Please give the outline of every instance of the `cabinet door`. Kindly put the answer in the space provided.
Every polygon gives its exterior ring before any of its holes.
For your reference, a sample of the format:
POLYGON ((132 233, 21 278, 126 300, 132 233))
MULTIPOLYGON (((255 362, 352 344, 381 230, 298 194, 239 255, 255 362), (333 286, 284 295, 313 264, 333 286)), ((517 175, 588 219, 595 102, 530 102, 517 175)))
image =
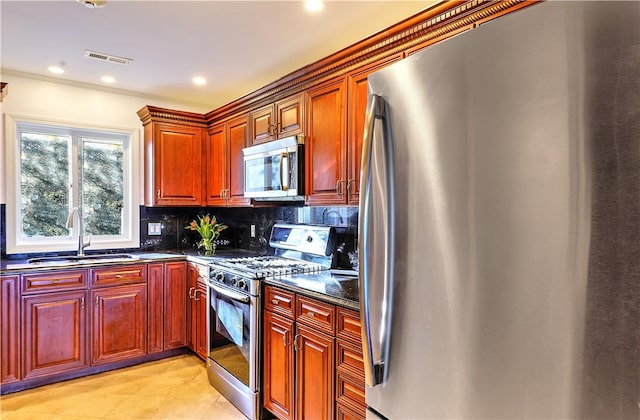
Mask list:
POLYGON ((348 90, 349 105, 348 114, 348 175, 346 191, 348 198, 348 204, 359 204, 360 172, 365 118, 368 95, 368 90, 367 79, 370 74, 402 58, 401 53, 391 57, 360 70, 349 77, 348 90))
POLYGON ((161 263, 148 264, 147 270, 148 304, 148 354, 159 352, 164 349, 164 264, 161 263))
MULTIPOLYGON (((292 419, 294 415, 294 349, 293 345, 294 335, 294 321, 275 314, 270 311, 264 311, 264 333, 263 340, 264 344, 263 357, 264 367, 263 371, 264 407, 282 419, 292 419)), ((322 418, 317 415, 308 418, 322 418)))
POLYGON ((153 176, 155 189, 154 204, 159 205, 199 206, 203 204, 204 183, 202 166, 203 154, 203 129, 195 127, 182 126, 177 124, 170 124, 156 123, 154 128, 153 153, 154 160, 153 164, 154 172, 153 176))
POLYGON ((19 276, 4 276, 0 277, 0 320, 1 330, 0 355, 1 362, 0 379, 0 383, 4 384, 20 380, 20 377, 19 314, 19 276))
POLYGON ((304 94, 300 94, 284 100, 280 101, 275 104, 276 124, 276 134, 278 138, 282 138, 302 133, 304 132, 304 94))
POLYGON ((211 127, 208 132, 206 152, 206 167, 207 177, 206 181, 207 185, 207 205, 222 206, 226 205, 226 199, 225 197, 227 185, 227 163, 228 157, 226 131, 226 124, 222 123, 211 127))
POLYGON ((345 106, 346 84, 345 79, 342 78, 308 92, 308 118, 307 122, 308 132, 305 147, 307 204, 346 204, 346 189, 347 161, 345 119, 345 106))
POLYGON ((196 321, 195 336, 194 350, 196 354, 206 361, 207 357, 207 334, 208 334, 206 322, 208 308, 206 299, 207 297, 207 288, 204 282, 198 279, 196 284, 196 288, 194 293, 195 309, 195 317, 196 321))
POLYGON ((135 284, 131 285, 107 288, 91 291, 91 301, 93 306, 92 329, 92 364, 100 364, 122 360, 146 354, 147 320, 146 316, 147 300, 147 284, 135 284))
POLYGON ((229 168, 228 177, 229 181, 228 188, 227 204, 230 206, 246 206, 250 204, 250 199, 244 198, 244 163, 242 149, 247 146, 248 132, 248 116, 245 115, 228 122, 229 168))
POLYGON ((186 323, 187 301, 187 262, 165 263, 164 280, 164 350, 182 347, 186 345, 186 323))
POLYGON ((296 331, 296 373, 295 377, 296 389, 296 419, 309 419, 313 418, 331 420, 334 416, 334 383, 335 373, 334 350, 334 338, 324 334, 315 332, 313 329, 297 324, 296 331))
POLYGON ((193 263, 190 263, 187 268, 187 307, 186 312, 187 316, 186 339, 186 346, 195 352, 195 344, 197 333, 197 319, 196 312, 197 308, 194 296, 197 284, 198 272, 197 265, 193 263))
POLYGON ((270 104, 251 112, 250 116, 251 126, 251 141, 252 145, 263 143, 275 139, 275 124, 273 120, 274 118, 274 104, 270 104))
POLYGON ((50 293, 43 295, 35 295, 23 297, 22 305, 23 313, 22 347, 23 369, 23 380, 84 368, 88 366, 87 355, 87 314, 86 291, 69 291, 71 292, 50 293))

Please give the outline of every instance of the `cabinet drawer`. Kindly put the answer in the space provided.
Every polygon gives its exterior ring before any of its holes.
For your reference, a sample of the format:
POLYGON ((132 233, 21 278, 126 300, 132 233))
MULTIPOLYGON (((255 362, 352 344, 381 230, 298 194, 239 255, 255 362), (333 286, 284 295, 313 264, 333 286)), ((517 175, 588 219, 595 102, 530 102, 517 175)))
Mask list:
POLYGON ((296 319, 297 321, 319 329, 331 335, 335 335, 335 306, 309 298, 302 296, 296 296, 296 319))
POLYGON ((353 344, 341 340, 337 340, 336 366, 338 370, 345 372, 358 377, 364 380, 364 369, 363 352, 361 347, 354 346, 353 344))
POLYGON ((120 266, 92 269, 91 272, 91 283, 92 287, 97 287, 115 285, 137 283, 146 282, 147 269, 146 265, 128 265, 124 266, 120 266))
POLYGON ((364 379, 353 378, 349 375, 339 372, 338 371, 336 379, 336 401, 357 411, 362 411, 366 410, 365 391, 364 379))
POLYGON ((358 410, 354 410, 351 408, 340 403, 336 403, 336 420, 366 420, 366 409, 358 410))
POLYGON ((25 294, 35 293, 39 291, 53 291, 62 290, 83 289, 87 287, 87 274, 86 270, 65 270, 46 273, 32 274, 23 274, 22 279, 22 293, 25 294))
POLYGON ((265 308, 290 318, 294 318, 294 310, 295 294, 291 292, 282 290, 271 286, 265 286, 265 308))
POLYGON ((360 315, 358 312, 344 308, 338 307, 336 319, 337 325, 337 332, 336 334, 337 338, 342 338, 360 346, 362 345, 362 337, 360 315))

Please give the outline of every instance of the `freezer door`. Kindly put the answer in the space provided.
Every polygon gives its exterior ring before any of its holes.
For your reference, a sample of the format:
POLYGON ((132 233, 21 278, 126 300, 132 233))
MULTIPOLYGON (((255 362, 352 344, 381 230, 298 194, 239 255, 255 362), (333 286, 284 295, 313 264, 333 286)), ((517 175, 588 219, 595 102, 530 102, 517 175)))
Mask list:
MULTIPOLYGON (((640 55, 640 2, 550 2, 532 6, 436 45, 369 76, 370 91, 386 102, 387 125, 393 139, 393 254, 392 291, 382 266, 361 274, 370 300, 361 302, 363 313, 368 307, 371 322, 372 362, 384 361, 381 381, 367 381, 366 402, 374 410, 388 419, 505 419, 638 418, 640 394, 640 169, 640 55), (384 360, 384 330, 390 331, 389 357, 384 360), (389 306, 382 301, 391 295, 389 306)), ((374 260, 390 254, 382 248, 384 222, 379 217, 360 220, 369 236, 374 260)), ((385 188, 370 188, 368 200, 373 203, 386 203, 385 188)), ((374 160, 383 154, 372 153, 371 179, 385 179, 375 168, 389 167, 374 160)))

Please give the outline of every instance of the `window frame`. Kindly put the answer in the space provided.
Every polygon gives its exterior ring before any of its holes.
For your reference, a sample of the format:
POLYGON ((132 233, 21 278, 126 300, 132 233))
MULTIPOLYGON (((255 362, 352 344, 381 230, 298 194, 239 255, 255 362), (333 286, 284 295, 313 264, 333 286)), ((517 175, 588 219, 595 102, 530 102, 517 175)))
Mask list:
MULTIPOLYGON (((6 190, 7 194, 6 217, 6 238, 7 254, 77 251, 77 227, 73 228, 70 237, 47 237, 25 238, 20 236, 21 216, 20 147, 19 136, 21 126, 32 126, 41 132, 43 128, 50 128, 52 134, 74 132, 74 138, 81 134, 85 137, 98 136, 104 137, 107 133, 123 137, 124 168, 123 173, 124 205, 123 230, 121 235, 93 235, 87 251, 96 250, 140 248, 140 135, 139 128, 105 126, 14 115, 5 115, 6 137, 6 164, 6 190)), ((76 168, 80 165, 77 141, 71 140, 71 167, 76 168)), ((78 202, 79 188, 71 187, 71 206, 78 202)), ((76 172, 72 177, 72 182, 79 176, 76 172)))

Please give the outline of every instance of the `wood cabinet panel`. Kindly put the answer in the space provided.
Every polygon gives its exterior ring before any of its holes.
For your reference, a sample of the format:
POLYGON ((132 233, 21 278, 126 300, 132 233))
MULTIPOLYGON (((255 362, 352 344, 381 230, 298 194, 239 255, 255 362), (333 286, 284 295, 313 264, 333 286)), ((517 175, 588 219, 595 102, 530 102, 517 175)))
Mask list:
POLYGON ((264 301, 265 309, 273 311, 287 317, 292 318, 294 317, 295 309, 295 295, 294 293, 270 286, 265 286, 265 294, 264 301))
POLYGON ((336 341, 336 366, 337 370, 347 373, 364 381, 364 364, 362 347, 359 347, 340 339, 336 341))
POLYGON ((87 291, 66 291, 61 292, 27 296, 23 297, 22 305, 23 311, 22 346, 23 372, 22 379, 30 379, 87 367, 87 326, 88 312, 86 299, 87 291))
POLYGON ((254 145, 277 139, 299 134, 304 132, 305 112, 305 98, 304 93, 298 94, 259 108, 250 112, 251 132, 251 144, 254 145))
POLYGON ((226 205, 226 198, 225 196, 228 182, 227 179, 228 153, 227 148, 226 125, 224 123, 213 126, 208 130, 208 134, 206 150, 206 157, 205 161, 207 166, 206 170, 207 174, 207 205, 222 206, 226 205))
POLYGON ((357 412, 349 407, 341 403, 336 403, 336 420, 366 420, 366 408, 364 412, 357 412))
POLYGON ((295 410, 297 419, 317 418, 330 420, 334 418, 334 380, 335 376, 334 353, 334 338, 321 333, 317 333, 312 329, 297 323, 296 330, 296 373, 295 377, 296 387, 296 395, 295 410))
POLYGON ((346 82, 343 77, 322 86, 308 91, 307 139, 305 145, 305 160, 306 164, 305 173, 307 196, 305 201, 309 204, 344 204, 346 200, 346 180, 347 176, 345 110, 346 82))
POLYGON ((233 120, 228 123, 229 141, 229 188, 228 205, 233 206, 245 206, 250 204, 250 199, 244 198, 244 162, 242 149, 247 146, 248 132, 248 116, 243 116, 233 120))
POLYGON ((313 299, 298 295, 296 297, 296 321, 303 323, 331 335, 335 335, 335 306, 313 299))
POLYGON ((146 354, 147 320, 146 314, 147 302, 147 284, 134 284, 95 290, 91 292, 91 300, 93 308, 92 325, 92 364, 101 364, 130 358, 146 354))
POLYGON ((352 377, 339 371, 337 372, 336 387, 336 400, 337 402, 350 407, 357 412, 364 412, 366 409, 364 381, 352 378, 352 377))
POLYGON ((175 124, 156 123, 153 129, 153 141, 154 197, 152 205, 162 205, 197 206, 203 204, 203 168, 202 163, 203 141, 203 129, 196 127, 191 127, 175 124))
POLYGON ((164 273, 164 350, 186 346, 186 323, 187 301, 187 262, 174 262, 165 264, 164 273))
POLYGON ((342 339, 347 340, 361 347, 362 343, 362 333, 360 317, 359 313, 355 311, 340 307, 338 307, 336 311, 336 337, 342 339))
POLYGON ((42 291, 55 291, 79 289, 83 289, 87 287, 87 274, 86 270, 64 270, 44 273, 28 273, 22 275, 22 294, 25 295, 34 293, 38 293, 42 291))
POLYGON ((396 54, 351 73, 348 79, 348 109, 347 113, 348 125, 348 177, 346 190, 347 196, 347 204, 359 205, 360 173, 365 119, 368 96, 368 86, 367 81, 370 74, 381 69, 386 66, 401 59, 403 54, 396 54))
POLYGON ((20 334, 19 328, 20 322, 20 297, 19 293, 20 289, 19 276, 14 274, 13 276, 0 276, 0 320, 1 330, 0 353, 0 384, 4 384, 14 382, 21 379, 20 370, 20 344, 19 340, 20 334))
POLYGON ((164 349, 164 263, 152 263, 147 265, 148 309, 147 307, 148 330, 147 350, 149 354, 159 352, 164 349))
POLYGON ((138 265, 125 265, 91 269, 91 280, 92 288, 137 283, 146 282, 147 272, 147 264, 140 264, 138 265))
POLYGON ((293 419, 294 413, 294 349, 293 345, 294 333, 294 321, 278 315, 270 311, 265 311, 263 337, 264 348, 263 357, 263 399, 265 408, 275 414, 282 419, 293 419))
POLYGON ((253 145, 263 143, 272 140, 276 138, 274 127, 274 105, 271 104, 264 107, 252 111, 250 117, 251 123, 252 143, 253 145))

